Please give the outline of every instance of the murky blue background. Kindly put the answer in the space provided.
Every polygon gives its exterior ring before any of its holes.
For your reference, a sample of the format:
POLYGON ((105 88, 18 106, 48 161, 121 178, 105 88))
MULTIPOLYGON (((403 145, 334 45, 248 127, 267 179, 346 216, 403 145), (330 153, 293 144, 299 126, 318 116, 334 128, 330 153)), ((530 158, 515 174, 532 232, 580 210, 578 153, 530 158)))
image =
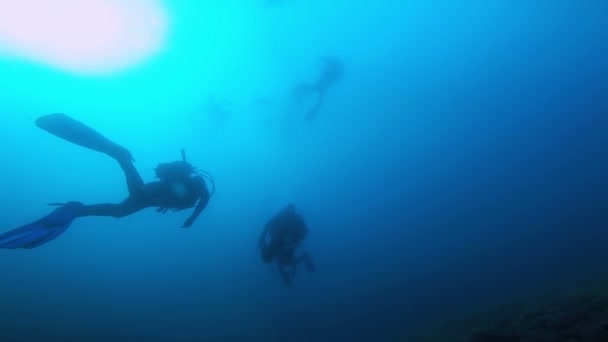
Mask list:
POLYGON ((170 30, 163 49, 138 65, 111 75, 83 75, 8 56, 0 56, 0 127, 2 230, 8 230, 48 213, 47 202, 77 200, 89 203, 121 200, 127 193, 121 171, 110 158, 68 143, 35 128, 34 118, 47 113, 64 111, 131 149, 143 178, 153 180, 156 163, 179 159, 179 148, 185 148, 191 163, 214 174, 218 191, 191 230, 179 228, 187 213, 160 215, 149 209, 123 219, 82 218, 58 239, 35 250, 0 250, 0 339, 8 341, 404 341, 419 328, 514 298, 561 290, 606 279, 608 255, 608 119, 608 4, 604 1, 359 1, 283 0, 264 6, 262 1, 183 1, 165 1, 170 30), (303 247, 314 256, 318 271, 312 275, 300 269, 292 290, 283 286, 278 274, 261 262, 255 244, 265 222, 289 201, 295 203, 309 223, 310 234, 303 247), (306 104, 291 104, 289 94, 295 84, 316 79, 322 56, 337 56, 345 62, 345 77, 328 92, 325 105, 313 123, 303 120, 306 104))

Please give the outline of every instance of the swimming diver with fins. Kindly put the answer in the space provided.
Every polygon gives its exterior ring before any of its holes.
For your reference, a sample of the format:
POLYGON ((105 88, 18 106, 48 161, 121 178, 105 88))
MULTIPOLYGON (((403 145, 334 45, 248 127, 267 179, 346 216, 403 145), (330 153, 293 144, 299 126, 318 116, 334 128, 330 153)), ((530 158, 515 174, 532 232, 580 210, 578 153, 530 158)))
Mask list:
POLYGON ((306 115, 306 121, 311 122, 317 114, 324 102, 327 90, 336 83, 342 79, 344 72, 344 64, 341 59, 334 57, 325 57, 321 59, 322 63, 322 69, 316 81, 311 84, 300 84, 295 87, 294 92, 295 97, 298 101, 307 95, 311 94, 315 94, 317 95, 315 103, 308 111, 306 115))
POLYGON ((106 216, 120 218, 150 207, 156 207, 158 213, 164 213, 169 210, 177 211, 194 207, 195 209, 182 225, 183 229, 190 227, 207 205, 215 190, 213 177, 208 173, 197 169, 186 160, 185 150, 182 150, 182 160, 159 164, 155 170, 156 176, 159 180, 145 183, 133 164, 134 160, 129 150, 113 142, 92 128, 64 114, 56 113, 40 117, 35 121, 38 127, 65 140, 92 150, 106 154, 117 161, 125 174, 129 196, 122 202, 117 204, 109 203, 86 205, 80 202, 72 201, 65 203, 48 203, 59 207, 46 216, 33 222, 0 235, 0 249, 34 248, 53 240, 64 232, 76 218, 88 216, 106 216), (210 192, 205 181, 209 181, 212 187, 210 192))

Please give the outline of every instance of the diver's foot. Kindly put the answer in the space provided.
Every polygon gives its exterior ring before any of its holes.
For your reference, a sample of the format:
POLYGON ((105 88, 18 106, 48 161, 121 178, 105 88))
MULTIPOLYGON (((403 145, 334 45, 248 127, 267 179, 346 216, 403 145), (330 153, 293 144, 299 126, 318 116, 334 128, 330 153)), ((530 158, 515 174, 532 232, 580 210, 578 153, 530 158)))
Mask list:
POLYGON ((124 147, 117 144, 114 144, 114 145, 111 150, 107 154, 109 155, 120 163, 129 163, 133 161, 134 160, 130 151, 124 147))
POLYGON ((63 207, 78 208, 84 207, 84 204, 80 202, 76 201, 69 201, 63 205, 65 206, 63 207))
POLYGON ((73 216, 75 217, 79 216, 82 212, 82 211, 85 206, 83 203, 76 201, 68 201, 53 211, 56 212, 61 211, 65 213, 69 216, 73 216))

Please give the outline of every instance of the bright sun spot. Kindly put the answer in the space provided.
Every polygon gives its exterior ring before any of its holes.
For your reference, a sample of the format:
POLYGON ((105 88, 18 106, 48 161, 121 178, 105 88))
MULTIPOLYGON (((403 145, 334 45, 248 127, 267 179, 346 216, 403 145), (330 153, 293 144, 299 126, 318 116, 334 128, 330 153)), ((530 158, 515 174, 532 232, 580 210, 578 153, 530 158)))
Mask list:
POLYGON ((164 10, 157 0, 0 0, 0 55, 19 56, 36 62, 79 73, 98 74, 117 72, 141 61, 161 49, 167 32, 167 18, 164 10))

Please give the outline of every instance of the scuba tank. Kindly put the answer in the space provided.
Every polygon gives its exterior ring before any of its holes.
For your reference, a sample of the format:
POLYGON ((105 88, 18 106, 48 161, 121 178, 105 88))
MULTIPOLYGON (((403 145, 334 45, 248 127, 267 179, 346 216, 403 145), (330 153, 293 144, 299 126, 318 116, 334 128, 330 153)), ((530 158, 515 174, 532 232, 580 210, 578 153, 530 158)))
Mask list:
POLYGON ((181 151, 182 156, 182 160, 180 161, 161 163, 155 168, 156 177, 164 181, 168 181, 182 179, 190 176, 195 173, 195 169, 186 159, 185 151, 183 148, 181 151))
POLYGON ((156 177, 164 181, 169 182, 177 181, 191 176, 194 174, 202 177, 211 183, 212 187, 210 194, 212 196, 215 192, 215 182, 212 176, 208 172, 198 169, 187 161, 185 150, 181 149, 182 160, 180 161, 161 163, 155 168, 156 177))

